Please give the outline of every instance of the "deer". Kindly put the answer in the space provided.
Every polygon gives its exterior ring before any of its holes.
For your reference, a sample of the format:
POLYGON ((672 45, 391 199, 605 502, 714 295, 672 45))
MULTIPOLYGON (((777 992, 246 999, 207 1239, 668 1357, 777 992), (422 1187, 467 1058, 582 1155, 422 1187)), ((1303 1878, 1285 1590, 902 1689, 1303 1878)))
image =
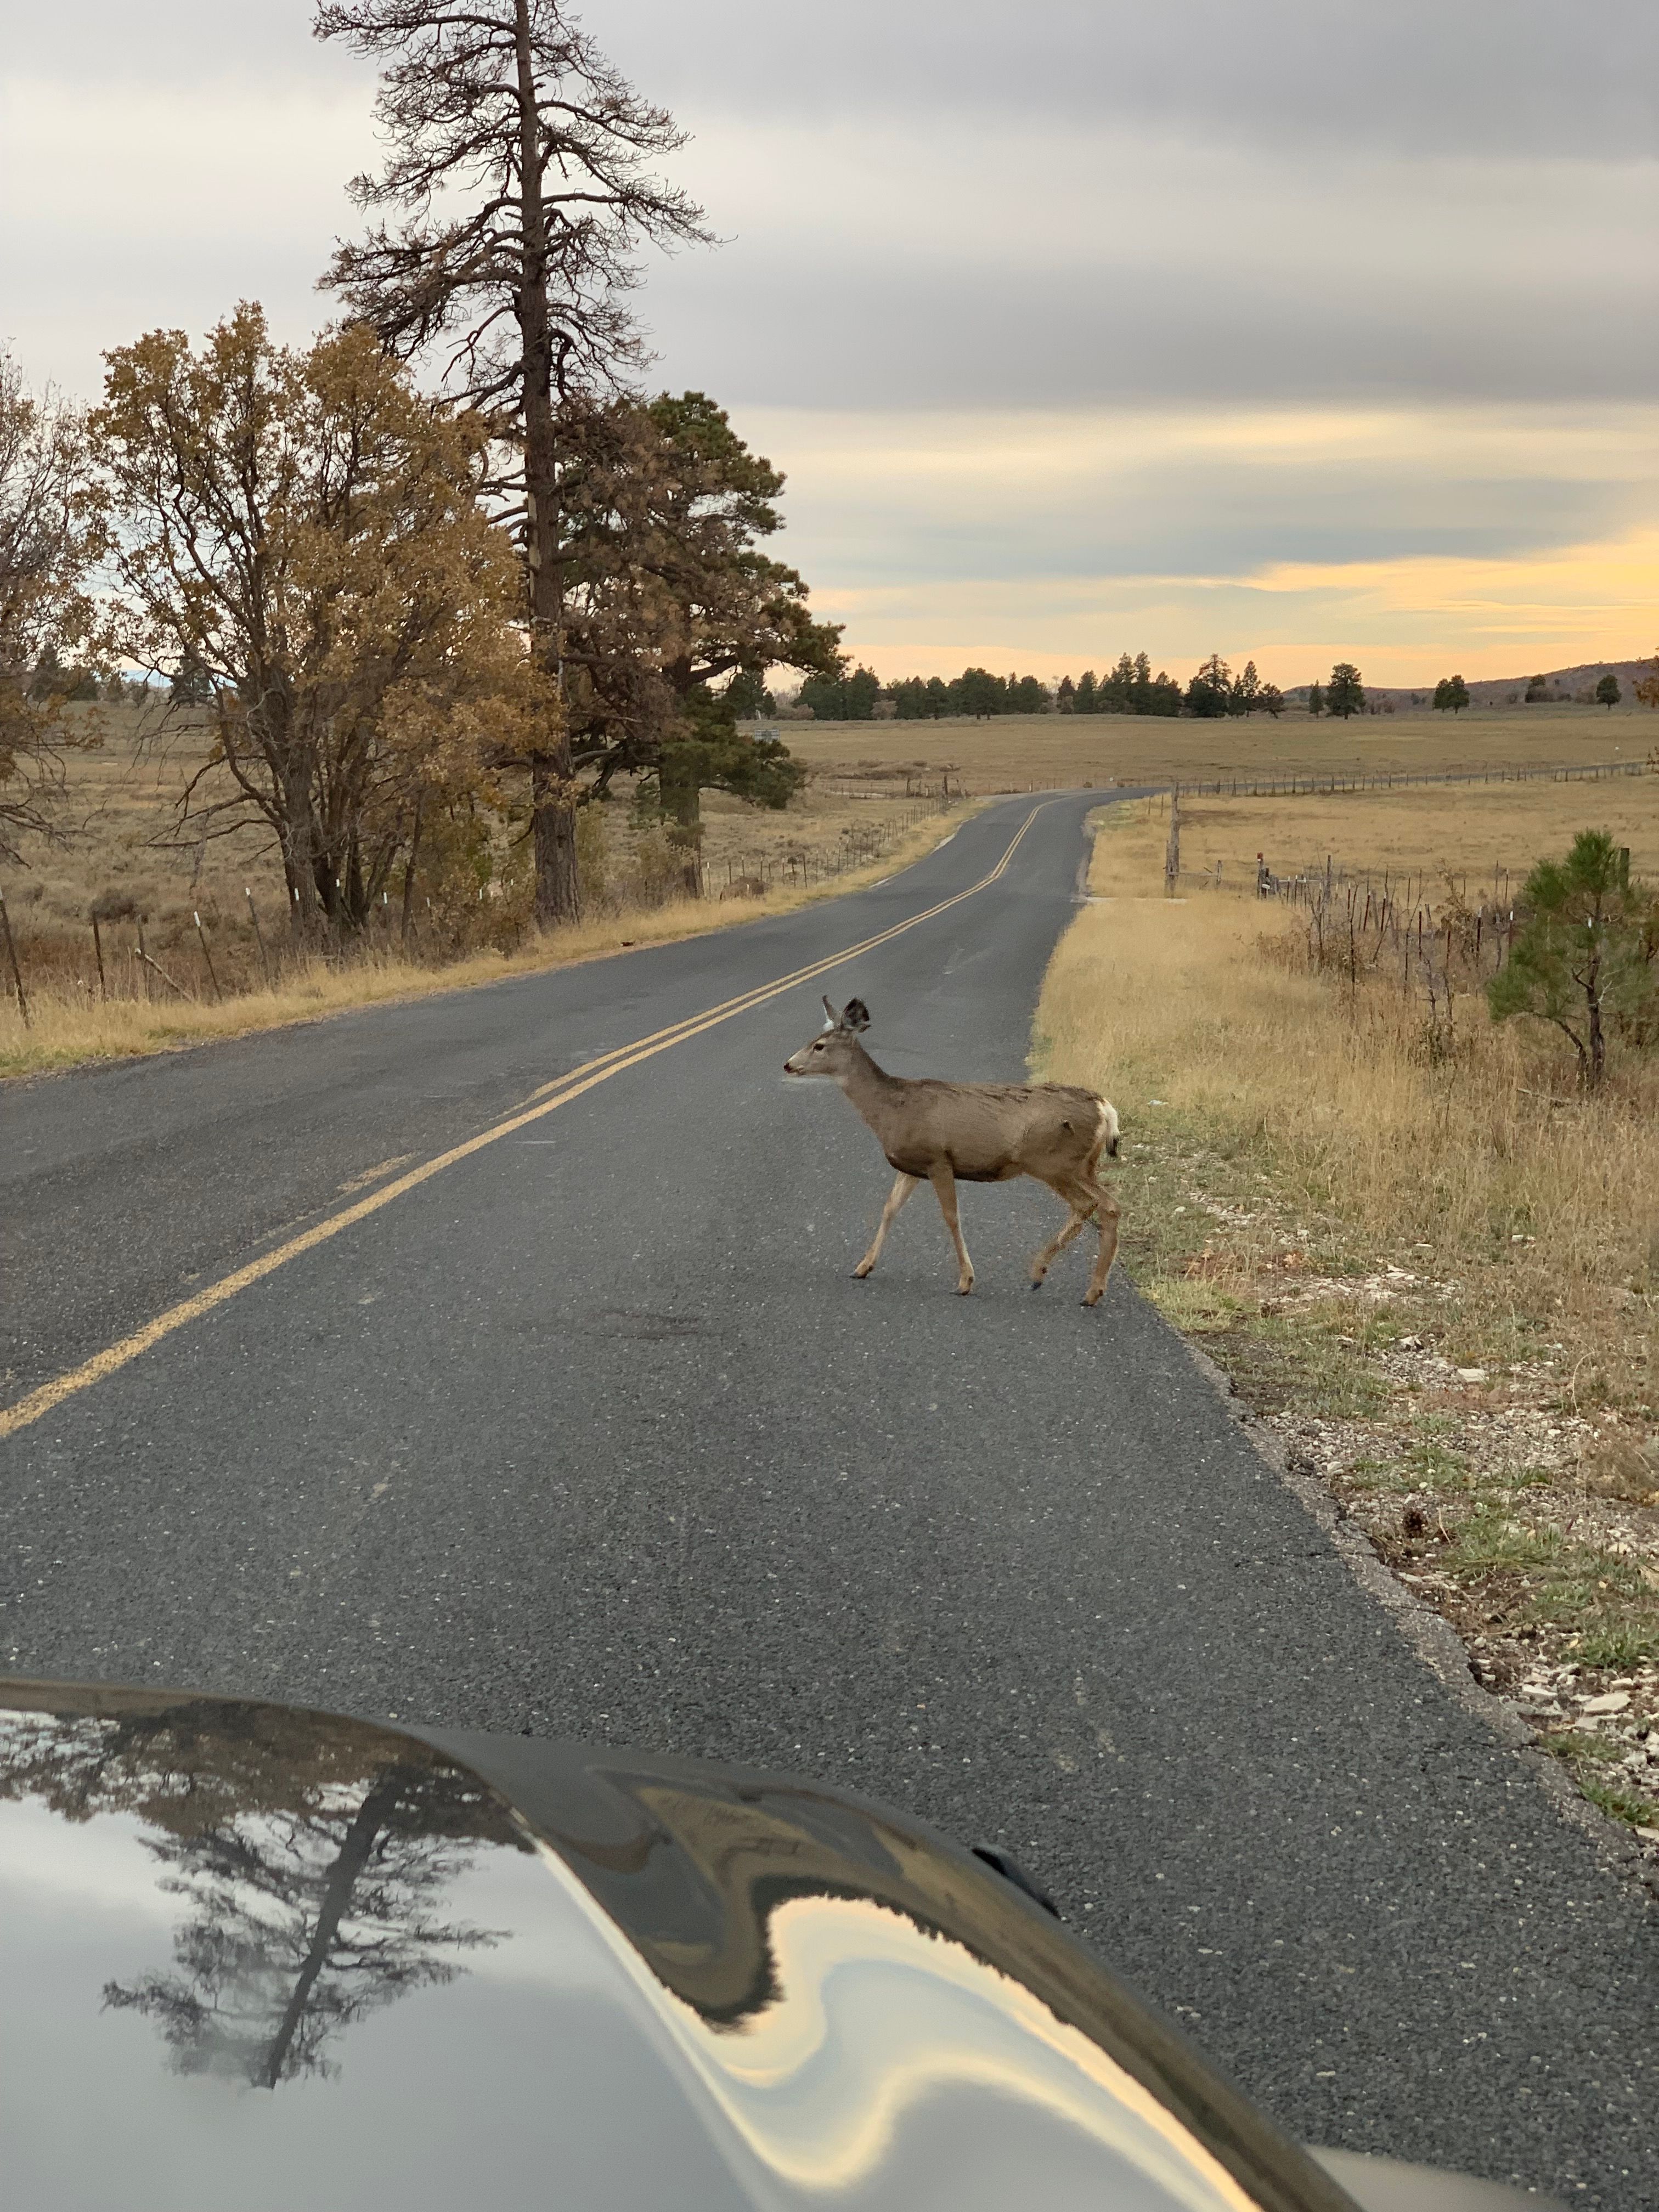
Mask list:
POLYGON ((1103 1293, 1118 1243, 1119 1206, 1098 1176, 1102 1155, 1118 1156, 1120 1126, 1115 1109, 1095 1091, 1069 1085, 975 1084, 896 1078, 878 1066, 860 1041, 871 1019, 864 1001, 853 998, 838 1012, 824 997, 825 1028, 784 1063, 786 1076, 833 1079, 876 1136, 896 1176, 872 1242, 853 1273, 865 1280, 875 1267, 893 1221, 923 1180, 933 1185, 958 1263, 957 1293, 970 1295, 976 1278, 958 1223, 957 1182, 994 1182, 1030 1176, 1052 1189, 1069 1208, 1066 1224, 1030 1263, 1030 1288, 1039 1291, 1055 1257, 1094 1219, 1099 1244, 1084 1304, 1093 1307, 1103 1293))

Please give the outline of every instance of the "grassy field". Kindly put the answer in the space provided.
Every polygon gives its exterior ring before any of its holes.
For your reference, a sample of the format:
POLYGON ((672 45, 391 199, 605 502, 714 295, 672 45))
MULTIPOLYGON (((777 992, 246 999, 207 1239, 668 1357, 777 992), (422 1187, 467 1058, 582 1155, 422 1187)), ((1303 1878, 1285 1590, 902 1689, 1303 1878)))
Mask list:
POLYGON ((1235 775, 1413 773, 1643 757, 1659 740, 1659 715, 1644 709, 1573 708, 1471 709, 1454 718, 1431 714, 1363 715, 1342 722, 1289 712, 1279 720, 1182 720, 1147 717, 1011 716, 986 721, 823 723, 786 721, 776 726, 792 750, 823 774, 851 776, 908 765, 932 774, 951 767, 973 792, 1202 781, 1235 775))
MULTIPOLYGON (((1303 1469, 1328 1483, 1390 1564, 1460 1629, 1480 1679, 1515 1698, 1594 1800, 1659 1846, 1659 1426, 1653 1396, 1659 1304, 1659 1068, 1626 1064, 1595 1102, 1580 1097, 1554 1036, 1530 1024, 1492 1025, 1471 978, 1457 999, 1449 1048, 1420 992, 1387 970, 1354 979, 1310 965, 1304 913, 1222 889, 1161 896, 1166 811, 1144 800, 1104 809, 1087 906, 1057 952, 1039 1009, 1034 1066, 1103 1090, 1125 1117, 1124 1247, 1133 1272, 1171 1320, 1217 1357, 1303 1469)), ((1183 835, 1183 858, 1222 857, 1224 884, 1242 856, 1330 851, 1350 866, 1475 876, 1498 856, 1515 872, 1594 825, 1659 860, 1659 781, 1205 804, 1183 835)))
POLYGON ((377 1000, 423 994, 723 927, 872 880, 931 848, 958 817, 894 781, 878 796, 849 798, 814 784, 782 813, 757 811, 720 793, 705 794, 705 899, 677 894, 678 861, 661 835, 633 821, 626 792, 594 815, 581 836, 586 918, 579 928, 542 938, 528 927, 524 849, 499 835, 486 896, 449 875, 438 908, 416 897, 410 941, 402 941, 396 893, 362 949, 343 958, 298 956, 288 945, 285 887, 267 838, 252 829, 204 842, 179 842, 177 795, 204 758, 200 733, 185 732, 163 750, 138 741, 132 713, 102 710, 103 743, 70 757, 58 838, 26 840, 23 863, 2 877, 33 1018, 26 1027, 0 971, 0 1075, 17 1075, 271 1027, 377 1000), (94 901, 110 913, 95 943, 88 916, 94 901))
MULTIPOLYGON (((1515 891, 1534 859, 1565 845, 1562 828, 1616 823, 1638 872, 1659 879, 1659 774, 1584 786, 1535 782, 1491 787, 1407 787, 1330 797, 1320 793, 1261 799, 1200 798, 1181 802, 1181 861, 1188 878, 1222 870, 1223 886, 1249 887, 1261 854, 1275 876, 1318 875, 1327 866, 1376 878, 1407 878, 1437 898, 1450 877, 1470 900, 1515 891)), ((1167 803, 1139 802, 1152 808, 1167 834, 1167 803)))

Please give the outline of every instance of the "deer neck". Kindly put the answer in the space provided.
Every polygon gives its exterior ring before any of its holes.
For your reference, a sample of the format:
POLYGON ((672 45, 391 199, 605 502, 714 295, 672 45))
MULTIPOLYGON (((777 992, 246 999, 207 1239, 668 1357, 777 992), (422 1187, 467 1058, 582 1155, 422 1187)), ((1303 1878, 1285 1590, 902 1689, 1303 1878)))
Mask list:
POLYGON ((894 1078, 882 1069, 861 1046, 855 1046, 853 1064, 836 1079, 847 1098, 879 1137, 898 1105, 906 1085, 902 1079, 894 1078))

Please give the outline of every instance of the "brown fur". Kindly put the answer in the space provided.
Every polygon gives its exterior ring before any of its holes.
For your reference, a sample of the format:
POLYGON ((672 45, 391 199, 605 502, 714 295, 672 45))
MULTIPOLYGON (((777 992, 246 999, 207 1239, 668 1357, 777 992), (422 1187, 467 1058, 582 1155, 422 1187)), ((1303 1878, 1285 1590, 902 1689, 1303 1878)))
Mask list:
POLYGON ((825 999, 830 1026, 785 1063, 786 1073, 835 1079, 877 1137, 896 1175, 873 1241, 854 1272, 860 1279, 872 1271, 894 1217, 923 1180, 932 1183, 959 1261, 958 1291, 970 1293, 975 1278, 958 1224, 956 1182, 1000 1182, 1028 1175, 1054 1190, 1068 1206, 1068 1221, 1030 1264, 1032 1289, 1039 1289, 1055 1255, 1094 1218, 1100 1241, 1085 1304, 1099 1302, 1117 1247, 1119 1207, 1098 1176, 1102 1154, 1117 1155, 1119 1132, 1116 1111, 1096 1093, 1073 1086, 966 1084, 891 1077, 871 1058, 858 1038, 870 1018, 861 1001, 854 999, 838 1016, 825 999))

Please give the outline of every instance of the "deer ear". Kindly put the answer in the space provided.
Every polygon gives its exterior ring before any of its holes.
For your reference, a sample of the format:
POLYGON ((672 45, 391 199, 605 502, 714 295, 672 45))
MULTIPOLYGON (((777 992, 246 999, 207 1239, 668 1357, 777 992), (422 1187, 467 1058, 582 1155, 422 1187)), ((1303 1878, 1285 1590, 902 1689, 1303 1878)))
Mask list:
POLYGON ((867 1007, 861 1000, 855 998, 848 1001, 842 1012, 842 1024, 851 1031, 861 1031, 869 1026, 870 1018, 867 1007))
POLYGON ((825 1029, 833 1029, 838 1025, 838 1016, 826 996, 823 996, 821 1001, 824 1007, 826 1017, 825 1029))

